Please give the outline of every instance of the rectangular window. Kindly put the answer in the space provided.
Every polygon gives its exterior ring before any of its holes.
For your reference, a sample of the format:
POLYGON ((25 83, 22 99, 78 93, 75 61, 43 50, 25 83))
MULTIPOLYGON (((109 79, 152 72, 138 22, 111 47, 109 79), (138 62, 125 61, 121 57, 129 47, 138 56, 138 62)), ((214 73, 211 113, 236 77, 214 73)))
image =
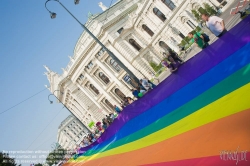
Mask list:
POLYGON ((97 53, 98 55, 99 56, 100 56, 104 54, 105 53, 105 49, 103 48, 97 53))
POLYGON ((93 67, 93 64, 91 60, 90 62, 87 66, 89 69, 93 67))
POLYGON ((84 77, 85 76, 81 74, 79 77, 79 78, 83 79, 84 77))

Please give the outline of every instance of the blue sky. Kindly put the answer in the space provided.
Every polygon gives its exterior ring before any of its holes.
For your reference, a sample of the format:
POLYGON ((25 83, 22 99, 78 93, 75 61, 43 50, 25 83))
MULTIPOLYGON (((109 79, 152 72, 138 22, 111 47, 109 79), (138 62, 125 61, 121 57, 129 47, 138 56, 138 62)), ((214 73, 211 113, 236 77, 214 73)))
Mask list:
MULTIPOLYGON (((46 76, 42 74, 45 72, 43 65, 49 66, 52 70, 61 74, 64 67, 68 64, 69 60, 68 56, 73 54, 74 47, 83 30, 79 24, 56 2, 49 2, 47 6, 52 11, 57 13, 57 18, 52 20, 44 6, 45 0, 0 0, 0 18, 1 22, 0 35, 0 55, 1 59, 0 64, 0 80, 1 84, 0 89, 0 113, 40 91, 44 89, 44 85, 48 83, 46 76)), ((60 104, 50 104, 48 100, 49 91, 45 90, 36 96, 0 115, 0 151, 19 150, 49 150, 53 142, 56 142, 57 129, 61 121, 69 115, 68 111, 60 104), (47 125, 48 127, 44 130, 47 125)), ((111 0, 81 0, 79 5, 74 5, 73 0, 59 0, 84 24, 87 20, 87 16, 89 11, 94 14, 102 12, 100 7, 98 6, 98 2, 102 1, 106 6, 110 6, 111 0)))

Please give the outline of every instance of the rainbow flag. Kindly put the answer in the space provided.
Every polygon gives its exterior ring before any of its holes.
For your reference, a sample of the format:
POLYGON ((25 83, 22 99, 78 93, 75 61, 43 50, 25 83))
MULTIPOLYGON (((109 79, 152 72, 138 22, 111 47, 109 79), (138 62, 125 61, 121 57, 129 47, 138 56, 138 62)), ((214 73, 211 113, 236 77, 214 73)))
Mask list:
POLYGON ((172 74, 153 90, 149 92, 142 98, 128 106, 124 110, 113 123, 96 142, 89 146, 81 149, 81 153, 68 161, 65 165, 70 166, 139 166, 205 166, 209 165, 216 166, 224 166, 237 165, 250 166, 250 17, 248 17, 215 42, 181 66, 178 71, 172 74))

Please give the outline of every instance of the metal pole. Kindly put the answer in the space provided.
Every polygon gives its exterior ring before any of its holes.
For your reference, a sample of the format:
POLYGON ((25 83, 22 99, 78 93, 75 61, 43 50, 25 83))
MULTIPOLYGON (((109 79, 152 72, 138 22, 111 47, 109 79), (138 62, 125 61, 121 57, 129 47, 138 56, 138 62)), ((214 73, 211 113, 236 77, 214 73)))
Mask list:
POLYGON ((123 64, 107 47, 106 49, 106 46, 101 43, 98 38, 95 37, 87 28, 88 27, 84 27, 86 26, 80 22, 68 9, 58 0, 57 3, 58 1, 60 5, 75 19, 82 27, 92 38, 93 36, 93 39, 105 49, 112 58, 113 60, 117 62, 117 64, 121 67, 129 74, 132 79, 133 79, 138 83, 139 83, 139 79, 123 64))
MULTIPOLYGON (((80 119, 75 116, 69 109, 66 105, 64 105, 65 104, 61 102, 54 93, 57 91, 61 92, 59 91, 61 90, 56 90, 52 93, 54 94, 50 94, 48 97, 48 99, 50 95, 53 95, 56 97, 59 102, 63 104, 64 107, 77 119, 88 131, 88 132, 93 133, 88 129, 89 128, 85 126, 82 122, 81 120, 80 122, 80 119)), ((49 100, 50 102, 52 101, 50 100, 49 100)))

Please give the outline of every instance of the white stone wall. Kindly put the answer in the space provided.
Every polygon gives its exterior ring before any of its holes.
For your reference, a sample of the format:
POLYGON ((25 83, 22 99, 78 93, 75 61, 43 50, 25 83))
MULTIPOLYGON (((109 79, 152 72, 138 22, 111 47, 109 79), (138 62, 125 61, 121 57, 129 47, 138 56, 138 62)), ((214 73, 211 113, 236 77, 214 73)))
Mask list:
MULTIPOLYGON (((194 17, 190 14, 192 9, 201 6, 203 2, 210 3, 208 0, 172 0, 175 4, 176 8, 172 11, 160 0, 126 0, 118 2, 108 10, 92 19, 85 24, 107 48, 115 54, 124 64, 130 70, 139 78, 150 77, 149 71, 153 71, 148 62, 160 63, 164 49, 159 46, 159 41, 164 41, 169 47, 177 52, 179 49, 177 45, 183 39, 177 34, 173 33, 172 27, 176 28, 185 36, 198 25, 194 17), (164 22, 157 17, 152 10, 156 6, 167 18, 164 22), (136 50, 129 42, 129 39, 134 39, 141 47, 140 51, 136 50), (143 24, 147 25, 155 34, 151 37, 142 27, 143 24), (190 27, 186 22, 191 21, 195 27, 190 27), (124 28, 120 34, 117 32, 120 28, 124 28), (105 20, 108 11, 107 20, 105 20)), ((96 122, 101 120, 106 115, 114 111, 105 102, 106 99, 113 105, 119 105, 121 98, 115 92, 116 88, 120 89, 124 95, 133 97, 130 90, 134 87, 123 80, 126 75, 125 71, 121 69, 118 73, 110 63, 111 58, 106 52, 101 55, 97 54, 101 50, 101 46, 95 42, 86 32, 82 33, 75 47, 74 54, 70 59, 68 66, 64 68, 63 77, 57 74, 47 70, 46 74, 50 82, 51 86, 50 90, 60 89, 65 92, 61 97, 63 103, 67 105, 76 116, 86 125, 92 121, 96 122), (106 85, 97 74, 102 71, 111 81, 106 85), (92 83, 99 92, 98 96, 90 87, 92 83), (94 63, 92 67, 86 68, 90 62, 94 63), (84 78, 79 78, 81 74, 84 78), (62 78, 69 78, 66 80, 62 78)), ((211 0, 216 4, 215 0, 211 0)))
POLYGON ((88 131, 82 124, 71 115, 70 115, 62 122, 58 128, 57 138, 57 142, 65 149, 69 149, 70 150, 74 148, 75 148, 77 142, 78 144, 86 134, 87 136, 88 131))

